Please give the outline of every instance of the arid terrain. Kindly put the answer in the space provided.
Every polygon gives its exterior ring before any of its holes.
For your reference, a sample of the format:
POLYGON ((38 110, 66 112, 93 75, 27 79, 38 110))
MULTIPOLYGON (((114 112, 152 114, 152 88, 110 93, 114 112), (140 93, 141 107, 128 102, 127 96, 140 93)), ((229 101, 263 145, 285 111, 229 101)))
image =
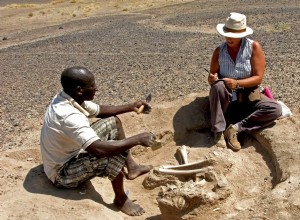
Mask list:
POLYGON ((298 133, 300 129, 300 70, 299 58, 300 4, 298 0, 148 0, 119 1, 41 0, 1 0, 0 5, 0 160, 0 219, 177 219, 300 219, 300 142, 298 133), (125 187, 130 197, 142 205, 147 212, 141 217, 128 217, 114 208, 111 184, 107 179, 95 178, 79 189, 65 190, 56 189, 47 179, 43 172, 39 146, 39 136, 44 114, 51 99, 60 89, 60 73, 64 68, 75 65, 87 67, 94 73, 99 91, 96 95, 95 102, 115 105, 142 99, 151 91, 153 98, 151 104, 153 109, 150 115, 130 113, 121 116, 128 137, 142 131, 151 131, 159 137, 163 147, 155 151, 138 146, 131 151, 139 163, 155 165, 155 170, 162 165, 178 165, 176 152, 179 146, 188 145, 188 162, 210 159, 215 160, 214 171, 226 179, 226 196, 204 200, 192 212, 163 213, 159 201, 162 185, 151 189, 144 186, 149 175, 142 176, 133 181, 125 180, 125 187), (267 66, 262 86, 270 88, 276 100, 284 102, 292 111, 292 117, 278 119, 273 126, 244 137, 242 149, 238 152, 215 147, 209 132, 207 97, 209 89, 205 68, 209 68, 212 52, 224 39, 215 32, 215 24, 224 22, 229 13, 234 11, 246 14, 248 25, 255 30, 251 38, 259 41, 265 51, 267 66))

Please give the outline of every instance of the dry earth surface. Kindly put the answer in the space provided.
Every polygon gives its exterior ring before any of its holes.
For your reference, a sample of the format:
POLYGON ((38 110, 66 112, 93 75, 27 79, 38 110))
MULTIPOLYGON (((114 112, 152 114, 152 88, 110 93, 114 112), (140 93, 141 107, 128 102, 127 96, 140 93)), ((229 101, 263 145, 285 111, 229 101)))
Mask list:
MULTIPOLYGON (((300 152, 299 129, 300 81, 299 48, 300 8, 298 0, 201 0, 189 1, 181 0, 88 1, 0 0, 0 75, 0 219, 209 219, 300 219, 300 152), (169 200, 174 212, 170 214, 161 204, 162 188, 171 186, 164 183, 150 189, 144 184, 154 172, 131 181, 126 180, 125 185, 130 197, 145 207, 146 213, 141 217, 129 217, 118 211, 112 206, 113 196, 110 183, 107 179, 96 178, 75 190, 60 190, 53 187, 43 173, 39 147, 39 134, 44 113, 52 97, 60 90, 59 77, 63 68, 75 65, 85 66, 95 73, 99 91, 95 101, 105 104, 120 104, 142 98, 149 92, 153 94, 153 112, 148 115, 125 114, 121 116, 128 136, 144 131, 153 131, 161 140, 163 147, 155 151, 138 146, 133 149, 133 155, 139 163, 155 165, 155 170, 161 165, 177 165, 177 147, 184 145, 189 146, 188 162, 210 159, 215 160, 214 169, 217 175, 225 178, 222 197, 216 197, 220 191, 205 187, 206 197, 191 211, 180 205, 193 197, 189 196, 169 200), (291 108, 294 116, 277 120, 274 126, 244 137, 242 151, 236 152, 214 146, 209 131, 207 97, 208 92, 207 75, 203 68, 208 68, 213 49, 223 40, 213 28, 233 10, 247 15, 248 23, 254 30, 253 38, 261 42, 266 54, 267 67, 263 85, 270 87, 276 99, 282 101, 291 108)), ((190 181, 189 190, 194 183, 190 181)))

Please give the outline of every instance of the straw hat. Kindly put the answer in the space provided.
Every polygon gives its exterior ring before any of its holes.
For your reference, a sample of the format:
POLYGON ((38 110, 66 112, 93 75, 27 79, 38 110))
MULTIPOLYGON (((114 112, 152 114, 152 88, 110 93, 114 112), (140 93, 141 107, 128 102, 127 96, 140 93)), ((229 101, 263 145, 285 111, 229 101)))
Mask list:
POLYGON ((232 12, 228 18, 227 19, 225 24, 218 24, 216 27, 217 30, 219 34, 220 34, 223 36, 233 38, 241 38, 251 34, 253 34, 253 30, 249 27, 246 26, 246 16, 242 14, 238 13, 232 12))

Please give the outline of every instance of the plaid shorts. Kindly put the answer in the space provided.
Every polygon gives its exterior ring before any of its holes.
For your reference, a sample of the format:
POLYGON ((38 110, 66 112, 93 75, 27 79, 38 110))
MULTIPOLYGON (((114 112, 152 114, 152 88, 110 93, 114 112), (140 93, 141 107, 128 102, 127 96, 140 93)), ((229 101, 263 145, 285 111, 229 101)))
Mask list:
MULTIPOLYGON (((95 157, 87 152, 84 152, 77 155, 67 162, 63 166, 59 171, 54 183, 57 187, 64 188, 70 188, 77 187, 79 184, 84 182, 97 176, 102 177, 108 177, 112 182, 121 171, 125 164, 125 161, 128 153, 126 152, 116 156, 100 158, 95 157)), ((102 119, 95 122, 91 126, 95 131, 99 137, 101 141, 116 140, 118 136, 118 130, 117 132, 116 122, 114 117, 109 117, 111 118, 102 119)))

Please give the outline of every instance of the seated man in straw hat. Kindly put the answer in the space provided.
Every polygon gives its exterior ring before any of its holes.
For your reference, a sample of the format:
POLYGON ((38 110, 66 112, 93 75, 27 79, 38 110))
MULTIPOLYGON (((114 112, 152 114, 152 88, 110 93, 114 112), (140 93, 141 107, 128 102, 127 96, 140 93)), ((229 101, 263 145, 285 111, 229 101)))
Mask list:
POLYGON ((145 105, 144 113, 150 112, 151 108, 146 102, 141 101, 119 106, 110 106, 98 105, 92 102, 96 91, 97 91, 94 76, 88 69, 81 67, 72 67, 64 70, 61 75, 61 83, 64 90, 55 96, 47 110, 41 132, 40 143, 43 162, 45 172, 48 177, 57 187, 66 188, 76 187, 83 182, 97 176, 104 177, 108 177, 111 181, 115 195, 114 204, 123 212, 129 215, 134 216, 142 215, 145 211, 141 206, 130 200, 124 192, 123 183, 124 176, 122 170, 126 166, 128 171, 127 176, 128 179, 134 179, 139 176, 150 171, 153 166, 144 166, 136 164, 130 153, 130 148, 136 145, 140 145, 148 147, 152 145, 155 137, 152 133, 144 132, 126 139, 121 121, 116 115, 136 110, 139 106, 145 105), (87 117, 96 117, 103 118, 90 125, 87 117))
POLYGON ((265 58, 263 50, 259 43, 246 37, 254 32, 252 29, 246 25, 246 16, 242 14, 232 12, 224 24, 218 24, 216 28, 219 34, 225 37, 225 42, 215 49, 211 59, 210 72, 208 79, 209 84, 211 85, 209 97, 211 112, 211 116, 212 132, 214 132, 216 145, 222 147, 226 147, 225 139, 227 140, 227 144, 232 150, 237 151, 242 149, 237 137, 240 132, 248 132, 266 127, 272 124, 281 114, 281 107, 277 102, 261 94, 259 86, 263 79, 265 68, 265 58))

